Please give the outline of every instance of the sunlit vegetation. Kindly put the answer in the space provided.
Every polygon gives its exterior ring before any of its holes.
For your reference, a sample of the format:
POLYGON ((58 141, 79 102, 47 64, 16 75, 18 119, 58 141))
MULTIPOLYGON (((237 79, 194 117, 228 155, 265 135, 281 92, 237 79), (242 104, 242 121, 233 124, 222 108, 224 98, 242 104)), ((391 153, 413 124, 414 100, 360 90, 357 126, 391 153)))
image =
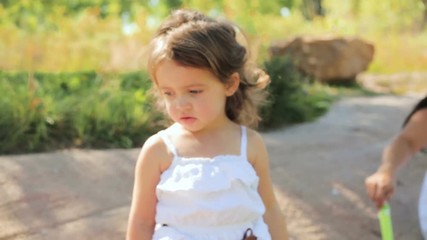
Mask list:
MULTIPOLYGON (((46 151, 71 147, 106 148, 118 147, 123 148, 140 147, 147 137, 159 129, 165 121, 163 116, 154 109, 149 91, 150 82, 144 68, 144 58, 145 48, 157 26, 172 9, 180 7, 198 9, 214 17, 226 18, 238 24, 246 35, 253 59, 271 75, 272 83, 269 87, 271 95, 269 103, 262 109, 263 122, 260 128, 267 129, 315 119, 326 111, 334 100, 344 95, 369 93, 357 85, 349 88, 329 86, 314 83, 296 71, 291 62, 285 58, 270 58, 268 48, 271 42, 303 35, 315 35, 357 36, 375 44, 375 58, 367 72, 381 74, 427 70, 427 17, 425 0, 395 0, 379 1, 357 0, 346 1, 332 0, 274 0, 270 1, 250 0, 151 0, 147 1, 111 0, 1 0, 0 7, 0 154, 46 151)), ((392 91, 400 93, 406 89, 400 84, 392 91)), ((425 81, 418 81, 416 88, 427 87, 425 81)), ((387 85, 388 81, 381 81, 380 85, 387 85)))
POLYGON ((426 8, 422 0, 395 0, 379 1, 357 0, 348 1, 328 0, 322 1, 323 16, 307 17, 307 2, 311 0, 283 0, 267 1, 255 0, 251 1, 241 0, 230 1, 220 0, 213 1, 201 0, 150 0, 140 4, 136 1, 123 0, 107 1, 99 0, 63 1, 38 1, 23 0, 19 1, 1 1, 0 9, 0 70, 59 71, 79 71, 84 70, 117 71, 137 70, 144 66, 144 49, 155 28, 171 9, 178 7, 195 8, 215 17, 225 17, 239 24, 246 33, 254 54, 261 62, 268 58, 268 46, 272 41, 294 37, 300 35, 335 35, 355 36, 363 38, 373 43, 376 49, 375 60, 368 71, 386 73, 427 69, 427 32, 423 23, 423 12, 426 8))

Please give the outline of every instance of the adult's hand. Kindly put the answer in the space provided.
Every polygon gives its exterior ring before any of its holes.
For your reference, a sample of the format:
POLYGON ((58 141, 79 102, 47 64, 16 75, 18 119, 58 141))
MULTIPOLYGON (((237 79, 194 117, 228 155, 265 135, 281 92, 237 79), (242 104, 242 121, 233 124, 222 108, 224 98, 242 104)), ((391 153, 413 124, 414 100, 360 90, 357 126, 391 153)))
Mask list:
POLYGON ((377 208, 379 209, 383 206, 384 202, 389 200, 393 194, 395 189, 395 181, 394 177, 391 173, 383 171, 378 171, 366 178, 365 183, 367 192, 370 199, 375 203, 377 208))

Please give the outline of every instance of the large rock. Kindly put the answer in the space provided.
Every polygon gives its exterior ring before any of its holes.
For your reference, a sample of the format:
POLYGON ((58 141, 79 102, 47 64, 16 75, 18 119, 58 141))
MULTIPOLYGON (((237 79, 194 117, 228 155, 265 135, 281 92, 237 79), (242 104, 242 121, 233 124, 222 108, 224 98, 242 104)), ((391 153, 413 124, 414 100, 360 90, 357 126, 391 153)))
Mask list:
POLYGON ((332 81, 353 81, 357 74, 367 69, 373 58, 374 52, 374 46, 366 41, 356 38, 332 37, 298 37, 288 41, 276 42, 271 45, 270 51, 273 56, 289 55, 294 62, 301 71, 314 77, 316 80, 325 82, 332 81))

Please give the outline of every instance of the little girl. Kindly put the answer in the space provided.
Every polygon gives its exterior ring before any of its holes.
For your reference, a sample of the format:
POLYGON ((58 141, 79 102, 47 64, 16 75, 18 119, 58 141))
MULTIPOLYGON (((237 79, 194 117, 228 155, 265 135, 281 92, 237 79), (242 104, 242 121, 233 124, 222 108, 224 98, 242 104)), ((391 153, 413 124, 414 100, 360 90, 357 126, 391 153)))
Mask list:
POLYGON ((244 126, 255 126, 259 120, 257 109, 263 98, 262 90, 269 82, 268 76, 258 69, 256 74, 251 74, 246 63, 248 54, 245 48, 236 41, 236 27, 229 23, 213 19, 195 11, 177 10, 162 24, 152 40, 149 52, 148 69, 160 102, 174 124, 150 137, 143 146, 136 165, 134 187, 127 234, 127 240, 238 240, 247 239, 270 240, 287 240, 286 224, 275 197, 269 172, 269 161, 266 149, 260 134, 244 126))

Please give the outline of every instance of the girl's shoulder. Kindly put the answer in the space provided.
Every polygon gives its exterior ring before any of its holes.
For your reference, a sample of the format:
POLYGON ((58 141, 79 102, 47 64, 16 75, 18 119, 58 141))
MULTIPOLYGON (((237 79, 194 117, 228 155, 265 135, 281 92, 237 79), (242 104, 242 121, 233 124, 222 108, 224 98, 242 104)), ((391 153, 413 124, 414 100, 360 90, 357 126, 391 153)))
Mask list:
POLYGON ((144 144, 142 148, 144 149, 145 148, 149 151, 155 154, 164 155, 171 155, 170 151, 169 150, 165 141, 165 138, 169 139, 177 135, 177 132, 179 132, 179 129, 176 124, 174 124, 154 134, 147 139, 144 144))
POLYGON ((265 158, 266 148, 263 138, 259 132, 255 130, 248 128, 247 129, 247 151, 248 161, 253 165, 254 165, 258 162, 263 160, 265 158))
POLYGON ((144 143, 142 147, 142 151, 146 150, 145 151, 151 154, 157 154, 162 152, 166 149, 163 143, 163 141, 159 135, 160 134, 155 134, 151 136, 144 142, 144 143))
POLYGON ((260 144, 264 145, 264 141, 263 138, 259 132, 255 130, 250 128, 246 128, 247 130, 248 147, 255 147, 260 144))
POLYGON ((159 134, 154 134, 147 139, 144 143, 142 147, 138 158, 138 162, 147 162, 143 165, 148 165, 152 166, 156 168, 163 169, 167 168, 170 163, 172 159, 171 155, 168 150, 163 140, 159 134))

